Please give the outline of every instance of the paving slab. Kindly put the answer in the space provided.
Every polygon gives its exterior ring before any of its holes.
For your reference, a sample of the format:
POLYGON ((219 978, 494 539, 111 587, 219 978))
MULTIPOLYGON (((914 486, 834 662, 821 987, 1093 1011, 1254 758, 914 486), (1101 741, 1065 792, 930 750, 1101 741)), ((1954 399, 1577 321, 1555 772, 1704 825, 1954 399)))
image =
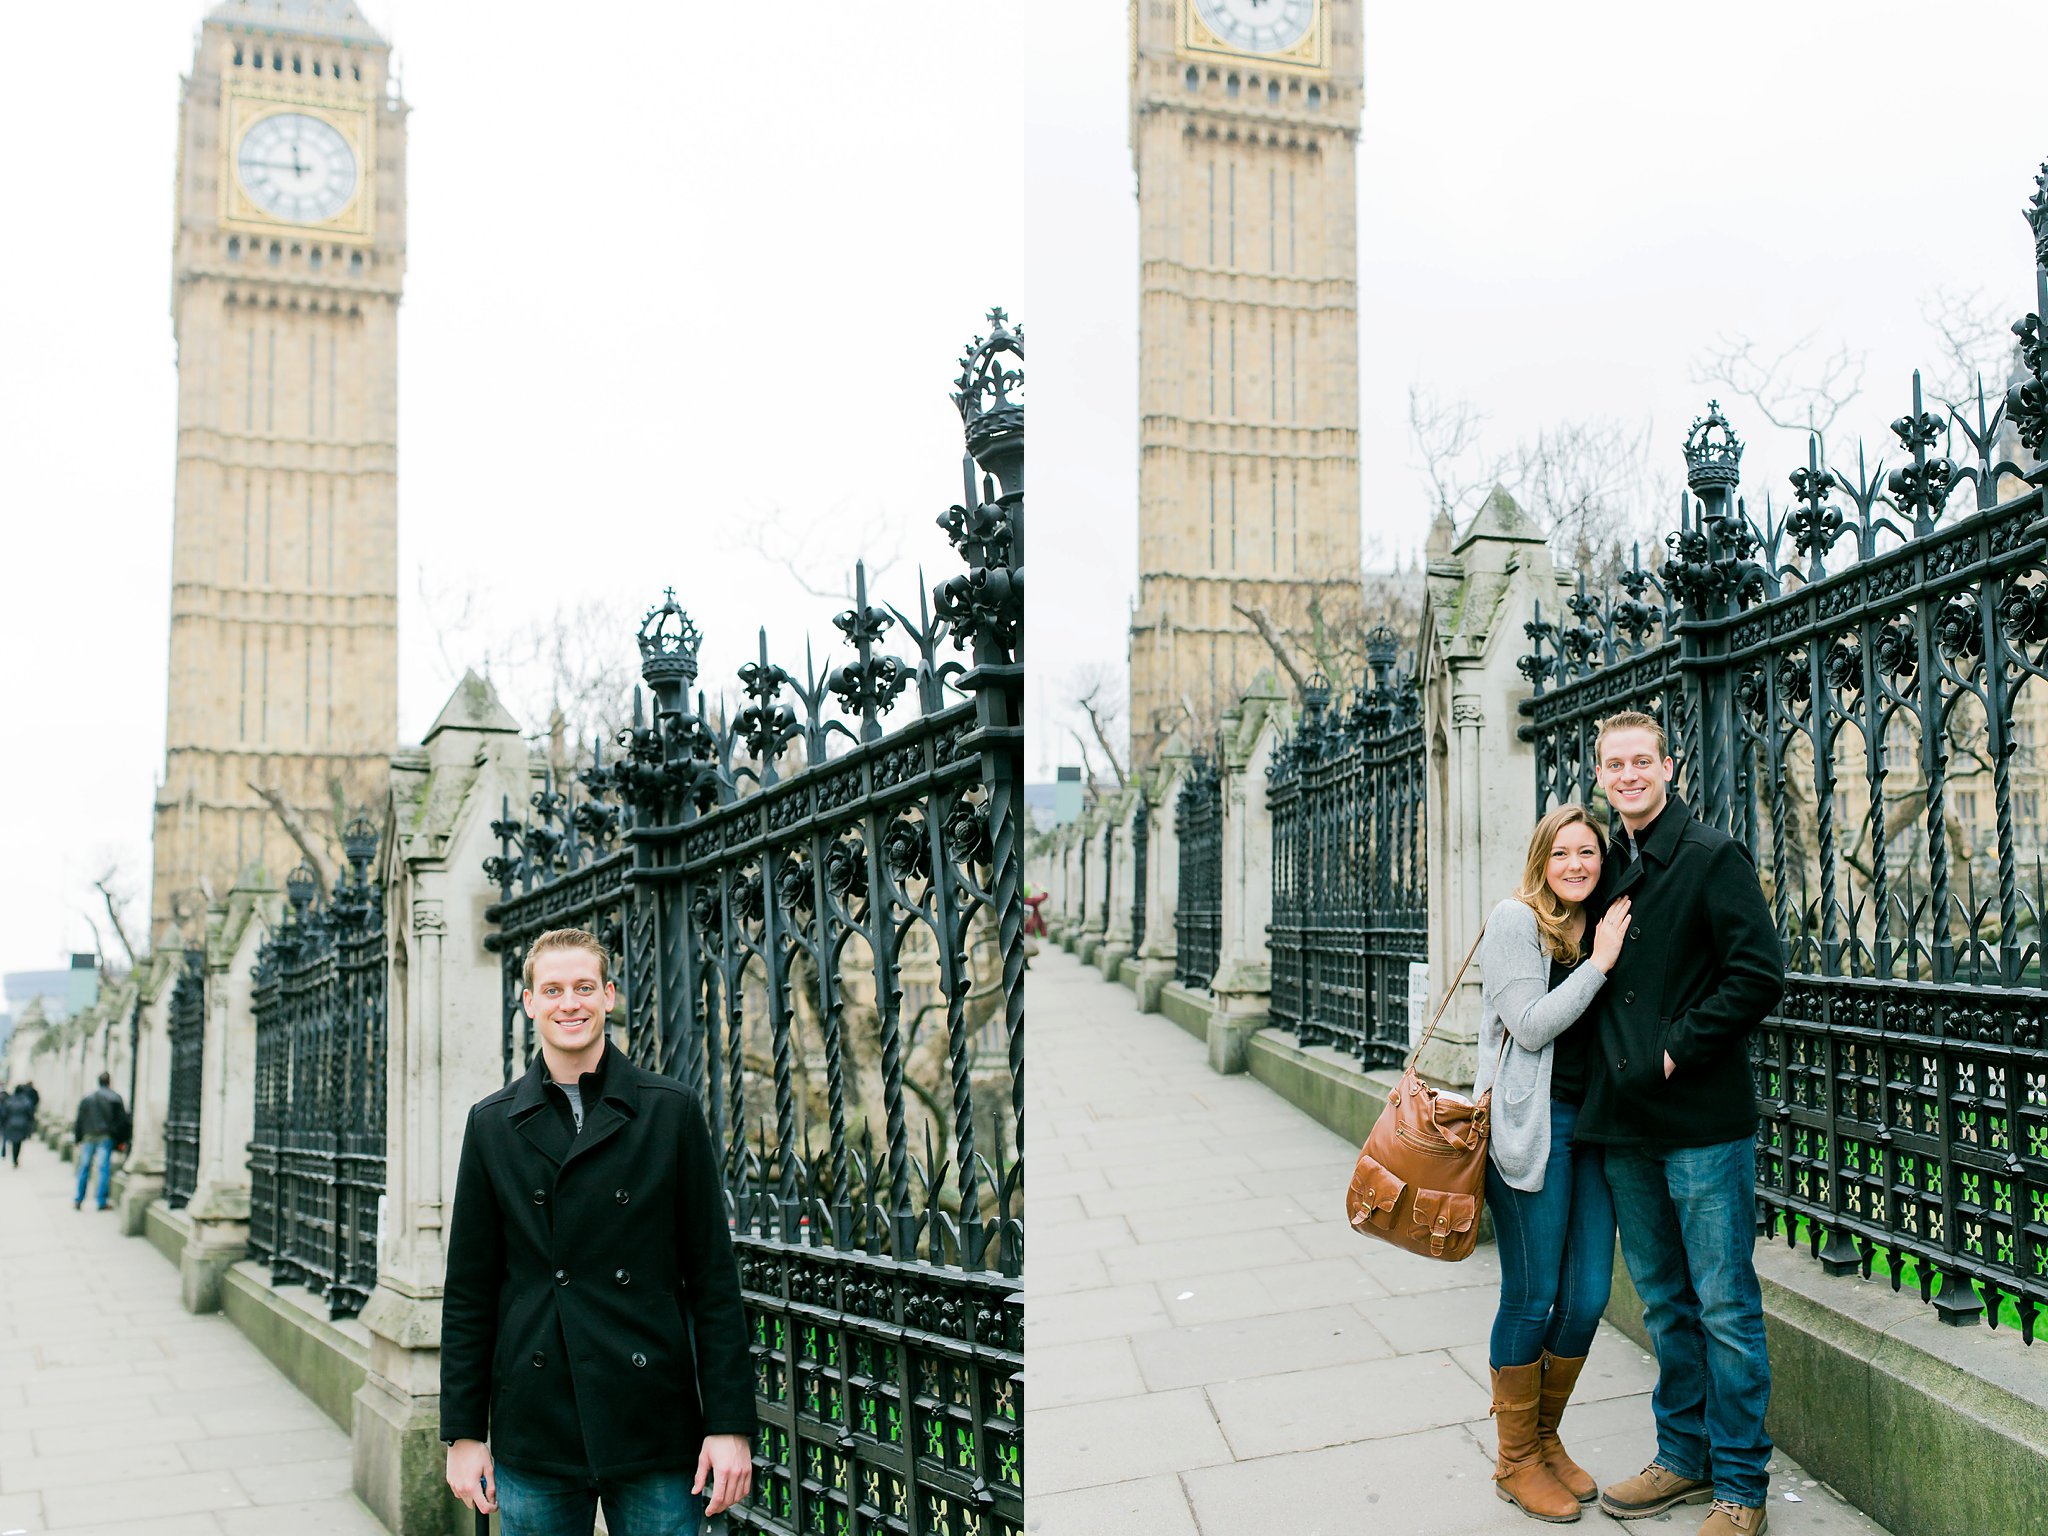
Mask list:
MULTIPOLYGON (((1486 1342, 1497 1300, 1498 1264, 1490 1246, 1451 1266, 1359 1238, 1341 1209, 1356 1150, 1247 1076, 1218 1077, 1198 1042, 1053 946, 1044 946, 1030 976, 1034 1031, 1029 1118, 1041 1129, 1033 1163, 1059 1169, 1052 1187, 1027 1195, 1032 1247, 1027 1268, 1026 1436, 1031 1455, 1025 1528, 1037 1536, 1240 1536, 1253 1530, 1292 1536, 1525 1536, 1537 1526, 1495 1496, 1486 1342)), ((1649 1399, 1655 1367, 1633 1342, 1603 1322, 1566 1424, 1566 1442, 1596 1476, 1610 1481, 1636 1472, 1655 1451, 1649 1399)), ((1771 1462, 1771 1530, 1778 1536, 1885 1536, 1883 1530, 1781 1454, 1771 1462)), ((1630 1536, 1693 1536, 1704 1511, 1693 1506, 1626 1527, 1630 1536)), ((1589 1511, 1582 1529, 1621 1532, 1622 1525, 1589 1511)))
POLYGON ((0 1532, 60 1532, 67 1536, 379 1536, 386 1530, 353 1495, 350 1438, 310 1402, 222 1315, 188 1315, 178 1304, 179 1273, 148 1241, 121 1236, 112 1213, 71 1209, 69 1168, 39 1143, 30 1142, 18 1169, 0 1164, 0 1230, 8 1234, 8 1264, 0 1272, 0 1532))

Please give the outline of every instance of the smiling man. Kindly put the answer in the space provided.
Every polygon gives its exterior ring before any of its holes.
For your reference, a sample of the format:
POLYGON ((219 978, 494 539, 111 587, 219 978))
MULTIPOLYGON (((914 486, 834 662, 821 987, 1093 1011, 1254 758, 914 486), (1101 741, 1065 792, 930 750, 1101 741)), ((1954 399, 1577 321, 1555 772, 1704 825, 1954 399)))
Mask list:
POLYGON ((696 1536, 704 1519, 747 1497, 756 1406, 739 1284, 713 1146, 699 1098, 677 1081, 642 1071, 606 1040, 606 1019, 617 1000, 605 948, 587 931, 562 928, 537 937, 524 960, 522 1004, 541 1041, 525 1076, 474 1106, 465 1132, 450 1231, 443 1312, 441 1419, 450 1489, 478 1513, 499 1512, 502 1536, 591 1536, 600 1497, 611 1536, 696 1536))
POLYGON ((1659 1450, 1651 1466, 1601 1492, 1601 1508, 1622 1520, 1653 1516, 1676 1505, 1714 1500, 1700 1536, 1761 1536, 1766 1527, 1769 1372, 1759 1286, 1753 1263, 1755 1102, 1745 1042, 1784 990, 1781 945, 1746 849, 1699 819, 1669 789, 1673 768, 1662 726, 1647 714, 1628 712, 1603 720, 1596 735, 1596 777, 1618 822, 1605 879, 1609 900, 1632 900, 1629 937, 1598 1001, 1598 1043, 1574 1140, 1603 1146, 1624 1261, 1640 1296, 1660 1371, 1652 1401, 1659 1450))

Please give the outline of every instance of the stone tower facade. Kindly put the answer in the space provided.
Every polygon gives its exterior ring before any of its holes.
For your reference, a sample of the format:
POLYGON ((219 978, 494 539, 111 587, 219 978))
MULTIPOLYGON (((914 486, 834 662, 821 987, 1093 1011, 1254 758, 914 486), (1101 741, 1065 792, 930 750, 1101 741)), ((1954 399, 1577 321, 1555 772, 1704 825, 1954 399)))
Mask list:
POLYGON ((152 936, 160 942, 174 922, 193 940, 209 896, 224 898, 239 871, 258 865, 276 879, 298 862, 297 846, 251 785, 274 789, 321 835, 338 807, 370 804, 379 796, 396 736, 396 438, 398 313, 405 258, 405 108, 389 78, 389 47, 348 0, 226 0, 206 16, 181 102, 171 306, 179 375, 166 753, 154 818, 152 936))
POLYGON ((1203 727, 1273 656, 1240 609, 1263 609, 1282 630, 1300 634, 1318 591, 1351 603, 1360 583, 1356 151, 1362 108, 1361 0, 1132 0, 1131 134, 1140 209, 1140 364, 1139 589, 1130 631, 1130 711, 1134 759, 1147 762, 1177 723, 1203 727))

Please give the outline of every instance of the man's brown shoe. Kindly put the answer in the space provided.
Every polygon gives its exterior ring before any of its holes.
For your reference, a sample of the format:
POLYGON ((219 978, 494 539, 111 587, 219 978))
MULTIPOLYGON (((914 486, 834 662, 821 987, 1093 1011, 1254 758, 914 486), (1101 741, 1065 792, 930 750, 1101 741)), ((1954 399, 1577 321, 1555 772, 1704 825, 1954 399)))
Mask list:
POLYGON ((1537 1429, 1539 1445, 1544 1465, 1581 1503, 1592 1502, 1598 1495, 1598 1483, 1569 1456, 1558 1437, 1558 1426, 1587 1357, 1560 1357, 1546 1353, 1543 1358, 1537 1429))
POLYGON ((1699 1529, 1698 1536, 1763 1536, 1767 1528, 1767 1512, 1765 1508, 1743 1506, 1727 1500, 1715 1499, 1707 1519, 1699 1529))
POLYGON ((1599 1496, 1599 1505, 1604 1512, 1618 1519, 1634 1519, 1657 1515, 1677 1505, 1707 1502, 1712 1496, 1712 1485, 1706 1481, 1684 1478, 1653 1462, 1636 1475, 1608 1486, 1599 1496))

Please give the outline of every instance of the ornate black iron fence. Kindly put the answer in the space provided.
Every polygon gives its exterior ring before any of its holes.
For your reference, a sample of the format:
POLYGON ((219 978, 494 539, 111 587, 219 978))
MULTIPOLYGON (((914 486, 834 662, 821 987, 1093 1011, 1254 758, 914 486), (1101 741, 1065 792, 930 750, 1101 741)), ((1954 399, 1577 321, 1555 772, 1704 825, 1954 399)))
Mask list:
POLYGON ((504 965, 506 1075, 523 1068, 533 1048, 518 1003, 524 949, 541 930, 572 924, 596 930, 617 956, 625 1049, 639 1062, 697 1090, 724 1155, 762 1418, 754 1495, 730 1517, 739 1529, 773 1532, 1016 1536, 1022 1525, 1022 857, 1023 481, 1022 337, 998 310, 963 360, 956 396, 969 449, 963 500, 939 519, 966 568, 920 599, 918 618, 872 604, 858 571, 854 606, 835 620, 855 659, 800 683, 766 654, 740 670, 746 707, 715 723, 694 685, 700 636, 671 593, 638 635, 652 716, 637 691, 622 756, 533 796, 533 816, 496 822, 502 852, 487 865, 502 894, 490 911, 504 965), (917 649, 915 662, 881 651, 894 624, 917 649), (885 733, 884 718, 906 699, 916 712, 885 733))
POLYGON ((256 1041, 253 1136, 249 1148, 251 1180, 250 1256, 269 1265, 273 1284, 301 1283, 327 1300, 331 1316, 359 1313, 375 1284, 380 1203, 385 1189, 386 1021, 386 934, 381 886, 368 879, 377 837, 366 819, 358 818, 343 835, 348 868, 325 905, 317 904, 315 876, 303 866, 287 879, 288 915, 258 954, 252 978, 256 1041))
POLYGON ((1396 666, 1397 636, 1383 625, 1366 637, 1371 678, 1340 717, 1330 712, 1331 691, 1325 679, 1312 677, 1304 696, 1304 712, 1291 738, 1277 745, 1267 775, 1273 842, 1273 901, 1269 938, 1272 972, 1271 1022, 1294 1030, 1302 1045, 1335 1044, 1370 1066, 1398 1065, 1408 1050, 1409 967, 1427 955, 1427 886, 1424 836, 1426 755, 1419 696, 1411 668, 1396 666))
MULTIPOLYGON (((2041 467, 2028 467, 2048 436, 2048 344, 2038 312, 2016 324, 2026 375, 2000 403, 1942 417, 1926 410, 1916 374, 1910 411, 1892 424, 1901 460, 1835 472, 1812 451, 1787 509, 1754 520, 1735 497, 1742 445, 1714 407, 1685 443, 1692 503, 1659 572, 1630 571, 1612 598, 1579 591, 1564 618, 1532 622, 1523 670, 1535 686, 1522 735, 1535 743, 1540 801, 1591 797, 1594 722, 1621 708, 1646 708, 1666 723, 1690 804, 1752 849, 1787 951, 1788 990, 1750 1045, 1761 1111, 1756 1182, 1762 1222, 1804 1240, 1829 1271, 1912 1277, 1946 1322, 2015 1320, 2029 1343, 2048 1302, 2048 1050, 2042 1038, 2043 792, 2048 780, 2048 532, 2041 467)), ((2048 298, 2048 167, 2031 206, 2042 314, 2048 298)))
POLYGON ((1146 910, 1149 855, 1149 799, 1141 789, 1132 816, 1132 834, 1133 899, 1131 914, 1132 947, 1134 952, 1142 948, 1146 934, 1146 910))
POLYGON ((1216 762, 1204 753, 1196 752, 1181 786, 1175 809, 1179 862, 1177 892, 1175 980, 1185 987, 1207 989, 1220 961, 1222 866, 1222 801, 1220 776, 1216 762))
POLYGON ((1103 889, 1101 909, 1102 930, 1106 935, 1112 924, 1112 909, 1114 897, 1114 823, 1105 824, 1101 843, 1103 871, 1102 880, 1103 889))
POLYGON ((173 985, 167 1024, 170 1065, 165 1127, 165 1200, 172 1209, 182 1208, 196 1190, 202 1095, 206 972, 204 952, 186 951, 184 967, 173 985))

